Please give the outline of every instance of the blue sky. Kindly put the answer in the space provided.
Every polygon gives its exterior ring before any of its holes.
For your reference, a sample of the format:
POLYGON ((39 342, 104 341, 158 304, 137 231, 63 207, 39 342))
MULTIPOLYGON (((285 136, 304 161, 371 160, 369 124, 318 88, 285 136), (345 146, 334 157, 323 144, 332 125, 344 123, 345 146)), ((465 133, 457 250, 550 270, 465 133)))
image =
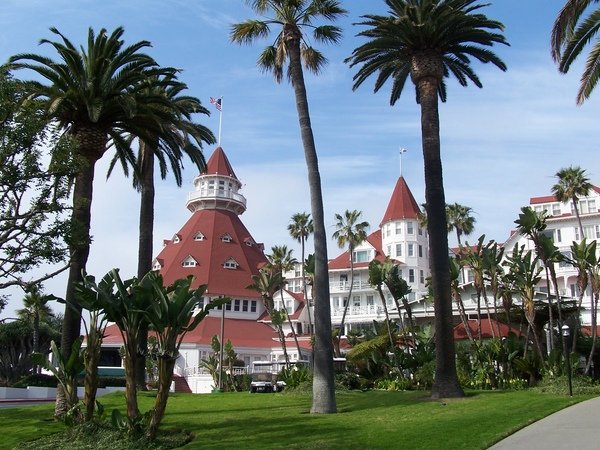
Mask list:
MULTIPOLYGON (((291 86, 284 82, 278 86, 270 75, 261 73, 255 66, 256 57, 269 40, 244 47, 229 43, 229 25, 255 16, 242 0, 3 0, 0 4, 0 59, 4 61, 12 54, 34 52, 52 55, 50 46, 37 46, 40 38, 55 38, 48 30, 53 25, 77 44, 84 43, 90 25, 96 30, 124 25, 126 43, 148 40, 154 45, 148 52, 162 65, 182 68, 181 80, 188 84, 190 94, 199 97, 214 114, 197 119, 218 133, 219 115, 209 103, 209 97, 223 96, 222 144, 241 182, 249 206, 242 219, 256 240, 267 246, 286 244, 300 257, 298 245, 288 237, 286 228, 293 213, 310 210, 305 166, 291 86)), ((502 243, 508 236, 521 206, 526 205, 531 196, 547 195, 554 182, 553 174, 562 167, 578 164, 586 168, 593 183, 600 185, 598 141, 594 132, 600 113, 598 92, 580 108, 574 103, 583 60, 576 64, 568 75, 559 75, 549 55, 549 38, 552 23, 564 0, 491 0, 484 13, 506 25, 505 35, 510 45, 493 48, 509 66, 506 74, 488 65, 473 64, 484 86, 462 88, 453 80, 449 80, 448 102, 440 106, 442 149, 446 200, 472 206, 477 221, 475 233, 468 239, 473 242, 481 233, 502 243)), ((323 186, 327 234, 333 234, 334 214, 349 209, 360 209, 373 230, 378 226, 399 173, 399 147, 408 149, 403 159, 403 174, 419 204, 425 200, 419 116, 412 85, 394 107, 389 106, 389 86, 374 94, 369 80, 356 93, 351 90, 353 71, 342 62, 361 42, 355 35, 361 28, 352 25, 365 13, 386 13, 383 0, 349 0, 341 2, 350 14, 338 23, 345 30, 341 45, 320 48, 331 62, 319 77, 307 75, 306 80, 323 186)), ((137 247, 137 212, 139 199, 128 181, 117 171, 106 181, 106 160, 97 168, 92 224, 93 244, 87 271, 98 276, 118 266, 126 276, 135 274, 137 247)), ((172 178, 157 182, 155 254, 189 217, 184 203, 196 172, 187 162, 182 189, 176 187, 172 178)), ((45 291, 64 296, 65 277, 47 282, 45 291)), ((16 291, 4 316, 20 305, 21 292, 16 291)), ((331 239, 329 257, 339 253, 331 239)), ((214 148, 206 147, 205 153, 208 159, 214 148)))

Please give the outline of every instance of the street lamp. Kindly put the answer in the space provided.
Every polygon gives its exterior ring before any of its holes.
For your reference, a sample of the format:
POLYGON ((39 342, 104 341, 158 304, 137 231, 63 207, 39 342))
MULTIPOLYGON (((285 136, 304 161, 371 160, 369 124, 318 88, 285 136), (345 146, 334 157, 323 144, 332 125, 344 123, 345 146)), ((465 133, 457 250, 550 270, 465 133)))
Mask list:
POLYGON ((565 324, 561 327, 563 339, 563 351, 566 357, 567 373, 569 392, 569 396, 573 396, 572 389, 571 365, 570 356, 570 351, 568 350, 570 347, 568 342, 570 334, 570 330, 569 325, 565 324))

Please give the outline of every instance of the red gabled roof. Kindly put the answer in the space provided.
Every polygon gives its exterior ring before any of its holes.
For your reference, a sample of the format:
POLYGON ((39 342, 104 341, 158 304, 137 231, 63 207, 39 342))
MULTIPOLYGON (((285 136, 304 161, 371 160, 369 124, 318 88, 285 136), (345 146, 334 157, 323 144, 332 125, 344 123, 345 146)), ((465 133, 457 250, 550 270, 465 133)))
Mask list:
POLYGON ((380 226, 390 221, 405 219, 417 219, 420 213, 420 209, 404 178, 401 176, 398 180, 394 189, 387 208, 382 220, 380 226))
POLYGON ((261 247, 257 244, 247 245, 248 239, 252 237, 237 215, 231 211, 216 209, 196 211, 178 233, 181 242, 168 241, 157 257, 162 266, 161 271, 166 284, 172 284, 175 280, 191 275, 195 277, 192 287, 208 284, 207 294, 211 296, 221 295, 234 297, 261 298, 257 292, 245 288, 252 283, 252 275, 258 274, 258 269, 267 262, 261 247), (182 267, 182 261, 190 255, 199 263, 194 267, 182 267), (224 263, 232 258, 239 266, 235 269, 223 268, 224 263), (200 230, 205 240, 198 241, 193 238, 200 230), (227 233, 231 238, 231 242, 225 242, 220 238, 227 233))
POLYGON ((202 174, 214 175, 216 174, 220 175, 229 176, 237 179, 232 167, 223 149, 219 146, 214 152, 208 161, 206 169, 202 174))
MULTIPOLYGON (((234 347, 239 348, 245 347, 264 348, 271 348, 279 346, 278 334, 268 325, 251 320, 235 319, 226 318, 224 325, 224 334, 225 342, 230 339, 234 347)), ((210 346, 212 337, 215 335, 220 336, 221 328, 221 317, 206 316, 193 331, 187 333, 182 342, 189 344, 206 345, 210 346)), ((114 324, 106 328, 103 344, 123 344, 118 327, 114 324)))
MULTIPOLYGON (((367 242, 374 248, 375 252, 375 259, 376 259, 384 263, 385 259, 381 246, 381 230, 377 230, 369 235, 367 238, 367 242)), ((330 260, 328 266, 330 270, 335 269, 343 269, 350 268, 349 252, 345 251, 334 259, 330 260)), ((369 262, 365 262, 363 263, 354 263, 354 268, 368 267, 369 262)))
MULTIPOLYGON (((529 202, 531 205, 536 204, 549 203, 558 202, 556 196, 552 195, 546 195, 548 196, 532 197, 530 198, 530 202, 529 202)), ((596 186, 592 186, 592 190, 597 193, 600 193, 600 188, 596 186)))
MULTIPOLYGON (((486 319, 481 319, 481 329, 482 339, 490 339, 493 337, 507 337, 511 332, 519 336, 523 335, 519 330, 504 323, 492 319, 493 333, 490 327, 490 321, 486 319)), ((454 327, 453 331, 454 339, 457 340, 464 340, 468 338, 464 324, 460 323, 454 327)), ((477 339, 477 320, 469 320, 468 323, 469 328, 473 337, 477 339)))

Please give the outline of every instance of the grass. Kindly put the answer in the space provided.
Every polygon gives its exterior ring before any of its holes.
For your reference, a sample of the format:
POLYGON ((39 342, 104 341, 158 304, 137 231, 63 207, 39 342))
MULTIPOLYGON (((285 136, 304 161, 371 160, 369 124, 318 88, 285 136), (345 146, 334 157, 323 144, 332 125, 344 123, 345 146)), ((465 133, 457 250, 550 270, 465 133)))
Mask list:
MULTIPOLYGON (((504 392, 470 392, 466 398, 432 402, 424 392, 349 391, 337 393, 338 415, 309 415, 311 400, 308 394, 266 394, 226 393, 209 395, 173 394, 170 398, 162 430, 184 429, 193 433, 194 438, 184 449, 275 448, 304 449, 383 449, 392 448, 415 449, 484 449, 522 427, 565 407, 591 397, 590 395, 572 397, 552 395, 529 390, 504 392)), ((0 410, 0 421, 3 430, 0 448, 12 448, 18 444, 64 430, 64 425, 52 421, 53 404, 0 410)), ((100 398, 108 412, 117 407, 124 413, 124 400, 121 392, 100 398)), ((139 393, 140 409, 145 412, 151 407, 153 400, 152 393, 139 393)), ((65 448, 94 448, 95 441, 88 447, 74 447, 72 440, 65 448)), ((33 441, 29 448, 43 448, 33 441)))

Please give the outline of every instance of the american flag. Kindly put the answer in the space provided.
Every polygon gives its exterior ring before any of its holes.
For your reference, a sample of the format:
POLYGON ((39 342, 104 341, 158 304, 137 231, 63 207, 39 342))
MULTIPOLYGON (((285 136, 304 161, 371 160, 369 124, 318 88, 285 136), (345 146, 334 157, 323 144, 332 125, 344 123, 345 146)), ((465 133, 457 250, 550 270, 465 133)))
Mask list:
POLYGON ((221 98, 216 98, 210 97, 210 103, 213 105, 220 111, 222 110, 221 102, 221 98))

